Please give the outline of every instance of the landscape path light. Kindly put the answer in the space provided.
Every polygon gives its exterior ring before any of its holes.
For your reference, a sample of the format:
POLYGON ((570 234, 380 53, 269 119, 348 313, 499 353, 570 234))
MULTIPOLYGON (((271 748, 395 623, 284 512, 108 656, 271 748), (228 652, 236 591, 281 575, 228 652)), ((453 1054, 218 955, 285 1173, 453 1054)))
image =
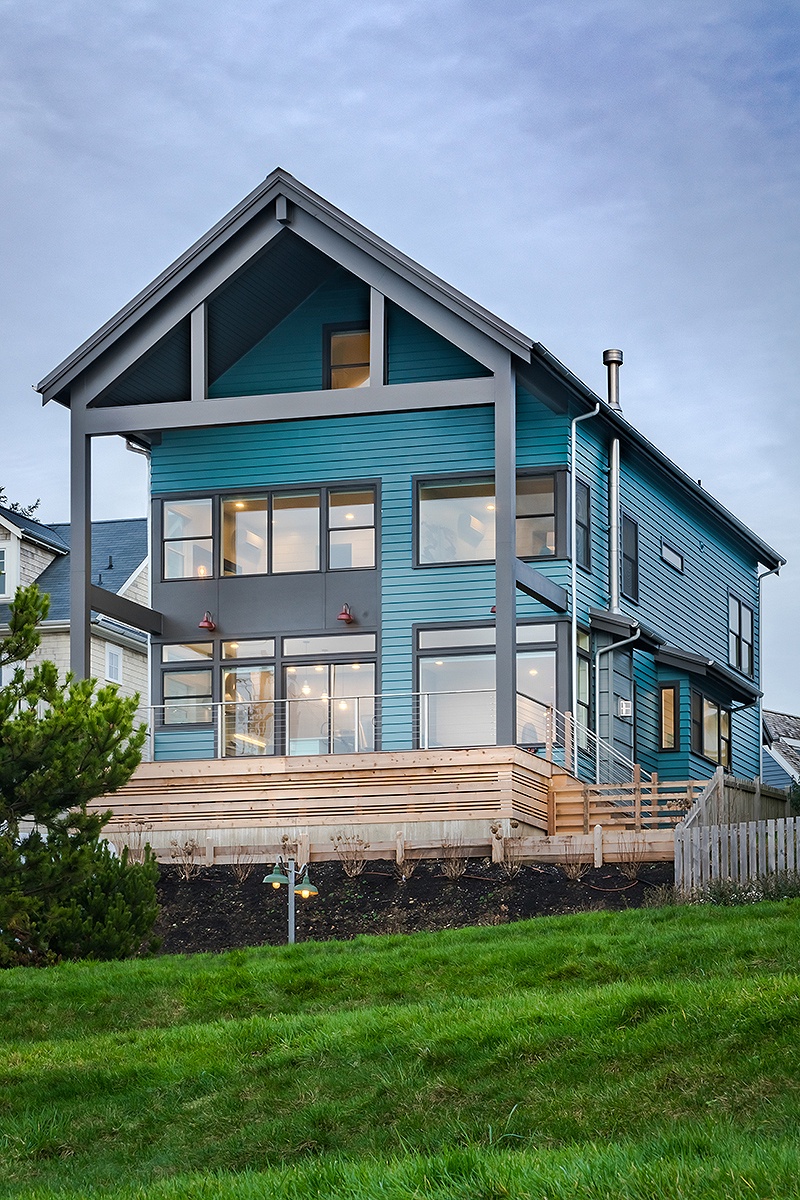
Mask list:
POLYGON ((278 890, 285 885, 288 889, 288 944, 294 944, 296 940, 296 918, 295 913, 296 903, 295 899, 299 894, 304 900, 318 895, 318 890, 310 880, 307 863, 301 870, 299 883, 296 879, 297 872, 295 859, 291 856, 284 865, 283 857, 279 857, 272 872, 263 878, 263 883, 271 885, 274 889, 278 890))

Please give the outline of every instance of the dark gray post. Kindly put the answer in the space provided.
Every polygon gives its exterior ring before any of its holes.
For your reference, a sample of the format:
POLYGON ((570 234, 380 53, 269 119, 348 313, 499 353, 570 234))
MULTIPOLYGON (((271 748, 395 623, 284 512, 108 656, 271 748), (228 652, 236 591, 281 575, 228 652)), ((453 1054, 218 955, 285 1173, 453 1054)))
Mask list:
POLYGON ((494 433, 495 437, 496 549, 495 595, 496 615, 496 745, 507 746, 516 744, 516 426, 515 378, 509 357, 495 375, 494 433))
POLYGON ((89 587, 91 580, 91 438, 85 434, 82 405, 74 404, 71 417, 71 468, 70 489, 71 501, 70 520, 71 524, 70 541, 70 669, 79 678, 88 678, 91 672, 89 587))

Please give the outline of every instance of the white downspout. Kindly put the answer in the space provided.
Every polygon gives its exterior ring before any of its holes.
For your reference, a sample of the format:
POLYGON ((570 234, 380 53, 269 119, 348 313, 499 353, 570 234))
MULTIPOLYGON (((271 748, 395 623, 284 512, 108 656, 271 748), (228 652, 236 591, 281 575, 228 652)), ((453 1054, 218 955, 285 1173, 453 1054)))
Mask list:
POLYGON ((610 612, 620 613, 620 544, 619 537, 620 515, 620 438, 612 438, 610 450, 609 477, 609 582, 610 612))
POLYGON ((573 773, 577 778, 578 764, 578 739, 575 733, 577 720, 578 680, 577 615, 577 563, 576 544, 577 522, 576 506, 577 486, 577 461, 576 428, 578 423, 596 416, 600 411, 599 401, 592 411, 571 419, 570 450, 570 467, 571 471, 570 490, 571 529, 570 534, 571 574, 571 701, 574 726, 572 742, 573 746, 573 773))

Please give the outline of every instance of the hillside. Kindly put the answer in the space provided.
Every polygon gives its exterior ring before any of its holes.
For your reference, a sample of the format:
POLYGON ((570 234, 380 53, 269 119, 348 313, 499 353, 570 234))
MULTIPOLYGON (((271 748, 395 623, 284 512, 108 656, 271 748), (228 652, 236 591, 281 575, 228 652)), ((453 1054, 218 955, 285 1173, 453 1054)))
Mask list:
POLYGON ((1 1048, 0 1129, 2 1194, 12 1197, 219 1198, 427 1198, 446 1200, 518 1197, 633 1199, 800 1196, 797 1127, 800 1110, 800 901, 737 908, 669 908, 545 918, 498 927, 373 938, 111 964, 66 965, 43 971, 17 969, 0 975, 1 1048))

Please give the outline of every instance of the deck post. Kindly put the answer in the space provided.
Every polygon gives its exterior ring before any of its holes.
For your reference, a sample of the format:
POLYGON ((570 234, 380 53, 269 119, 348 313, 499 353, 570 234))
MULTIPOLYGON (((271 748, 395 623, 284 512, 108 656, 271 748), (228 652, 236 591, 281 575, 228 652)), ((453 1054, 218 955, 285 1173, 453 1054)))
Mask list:
POLYGON ((512 746, 516 744, 516 417, 515 381, 510 355, 496 372, 494 386, 495 526, 495 540, 496 676, 496 728, 495 745, 512 746))
POLYGON ((598 823, 594 828, 594 866, 597 868, 603 866, 603 830, 602 825, 598 823))

